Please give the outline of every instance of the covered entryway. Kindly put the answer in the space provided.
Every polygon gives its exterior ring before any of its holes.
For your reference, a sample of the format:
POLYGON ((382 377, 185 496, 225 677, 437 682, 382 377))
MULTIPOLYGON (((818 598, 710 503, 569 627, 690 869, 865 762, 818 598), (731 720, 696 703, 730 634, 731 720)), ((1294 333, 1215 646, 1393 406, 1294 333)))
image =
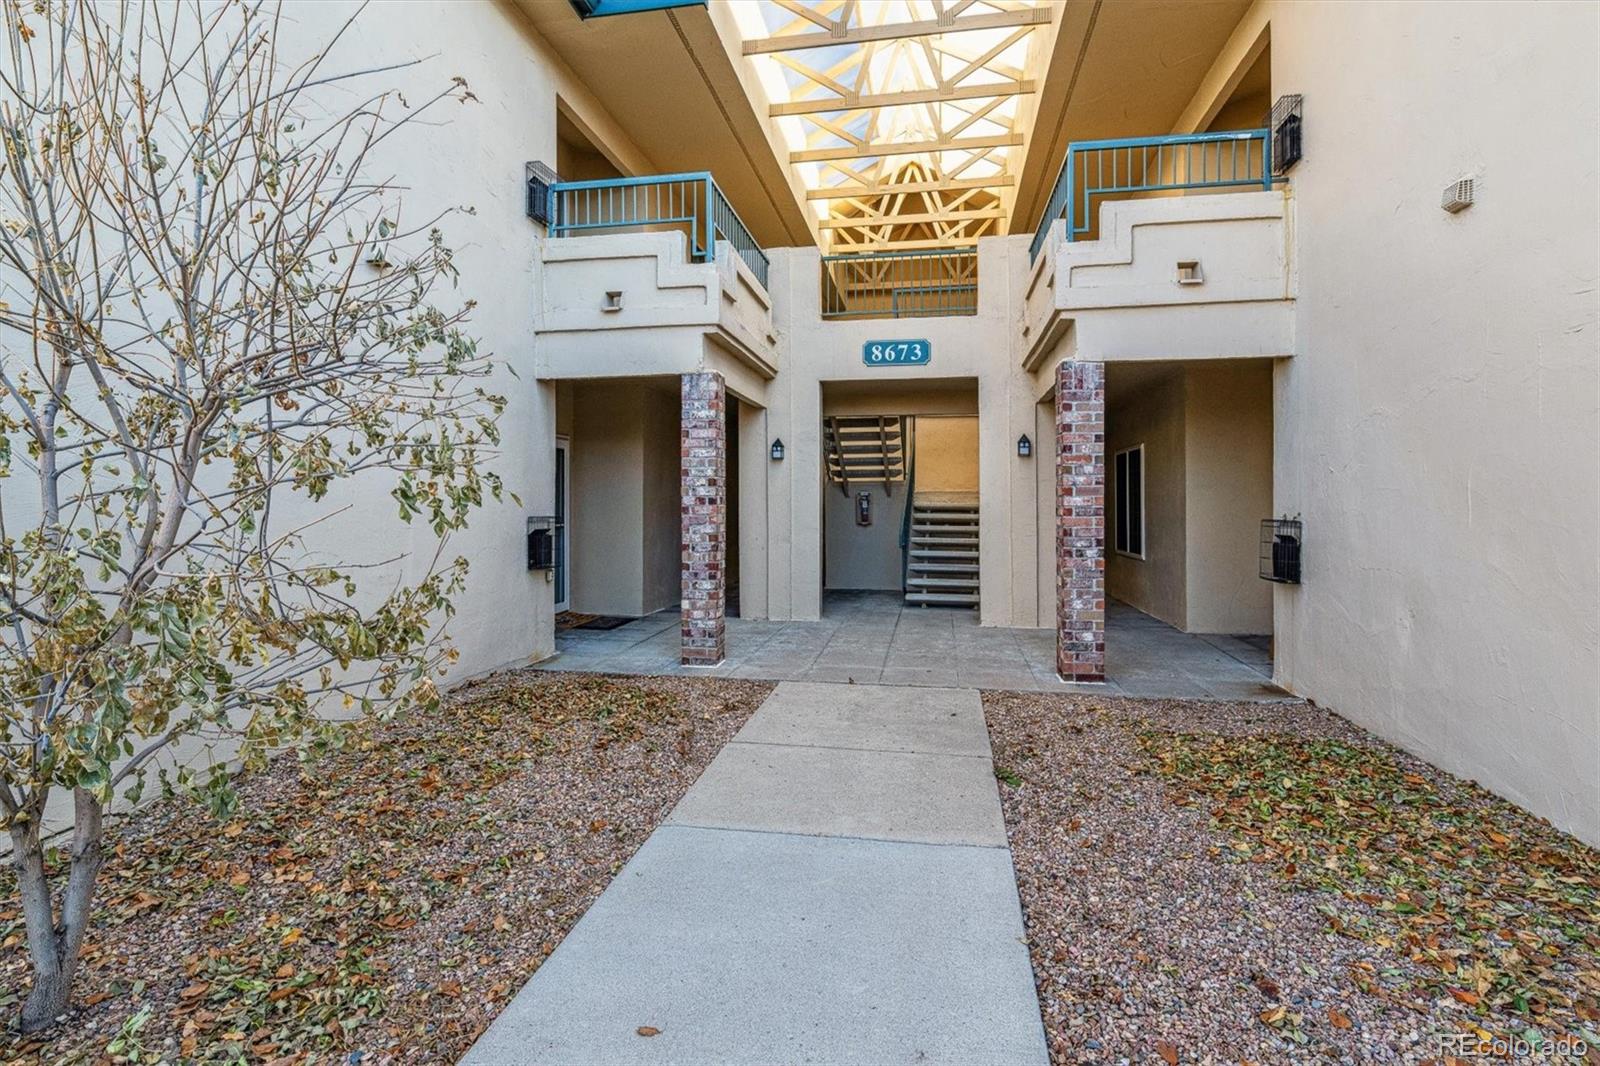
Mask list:
MULTIPOLYGON (((1053 630, 979 626, 976 611, 931 610, 909 605, 895 591, 835 592, 826 594, 822 620, 810 621, 728 620, 726 628, 726 660, 712 673, 742 678, 978 688, 1024 691, 1089 691, 1147 697, 1270 700, 1293 698, 1271 685, 1271 667, 1264 648, 1239 637, 1188 634, 1116 601, 1109 604, 1107 680, 1091 690, 1061 682, 1056 673, 1053 630)), ((540 665, 541 669, 661 675, 698 671, 679 662, 679 613, 673 608, 608 631, 570 630, 557 633, 558 656, 540 665)))
POLYGON ((556 622, 558 648, 567 633, 615 631, 633 621, 671 614, 681 621, 682 656, 711 667, 722 660, 725 619, 739 613, 744 504, 760 508, 765 492, 740 493, 743 458, 759 458, 759 452, 741 447, 741 434, 752 434, 758 443, 763 430, 761 411, 728 392, 718 373, 562 381, 557 390, 557 562, 554 580, 560 613, 556 622))
POLYGON ((1261 579, 1261 529, 1273 515, 1273 359, 1244 358, 1175 361, 1065 362, 1060 365, 1053 404, 1056 444, 1053 503, 1058 665, 1062 678, 1093 683, 1108 678, 1115 654, 1110 623, 1114 607, 1131 610, 1155 624, 1198 636, 1253 662, 1265 651, 1268 674, 1274 609, 1273 585, 1261 579))
POLYGON ((979 420, 976 382, 969 379, 937 379, 906 383, 895 381, 826 382, 822 387, 824 612, 842 602, 837 593, 895 593, 907 606, 976 609, 980 604, 980 505, 978 475, 979 420))

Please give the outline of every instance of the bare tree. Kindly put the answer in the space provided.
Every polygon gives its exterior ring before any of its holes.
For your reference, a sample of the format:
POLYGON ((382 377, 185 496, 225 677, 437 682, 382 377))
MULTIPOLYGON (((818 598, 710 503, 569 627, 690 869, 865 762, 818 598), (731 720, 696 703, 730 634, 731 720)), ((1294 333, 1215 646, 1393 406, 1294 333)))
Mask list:
MULTIPOLYGON (((481 465, 492 455, 502 400, 481 387, 489 363, 462 328, 471 301, 434 302, 456 279, 435 219, 402 224, 395 184, 372 176, 380 144, 432 108, 472 98, 459 78, 414 101, 388 88, 404 62, 346 74, 326 70, 328 49, 350 33, 354 17, 304 63, 279 56, 280 11, 240 0, 173 4, 3 0, 5 19, 0 120, 0 746, 0 817, 10 834, 33 973, 22 1028, 44 1028, 65 1009, 101 863, 102 813, 118 792, 138 792, 158 755, 183 738, 230 737, 246 767, 284 746, 323 739, 328 700, 382 714, 437 702, 433 679, 451 651, 436 635, 465 576, 465 560, 446 558, 441 545, 501 484, 481 465), (336 514, 353 478, 388 490, 399 519, 427 521, 441 549, 391 566, 330 563, 317 549, 317 524, 336 514), (44 849, 45 809, 53 794, 72 796, 73 823, 67 860, 52 872, 44 849)), ((179 774, 173 782, 229 803, 228 777, 179 774)))

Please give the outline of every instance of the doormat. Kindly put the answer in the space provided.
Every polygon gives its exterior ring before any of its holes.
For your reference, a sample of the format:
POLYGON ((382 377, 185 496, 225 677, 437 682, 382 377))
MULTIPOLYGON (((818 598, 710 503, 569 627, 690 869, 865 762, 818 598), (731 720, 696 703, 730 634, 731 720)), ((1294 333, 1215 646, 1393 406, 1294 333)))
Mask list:
POLYGON ((586 620, 572 627, 587 630, 613 630, 635 620, 629 617, 621 616, 607 616, 601 615, 590 617, 586 620))

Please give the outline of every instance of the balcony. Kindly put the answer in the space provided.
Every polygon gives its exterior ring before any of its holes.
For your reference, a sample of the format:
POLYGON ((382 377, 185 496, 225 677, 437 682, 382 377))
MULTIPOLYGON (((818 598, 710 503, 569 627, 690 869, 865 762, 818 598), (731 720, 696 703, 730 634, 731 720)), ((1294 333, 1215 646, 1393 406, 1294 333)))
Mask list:
POLYGON ((1064 240, 1095 239, 1097 228, 1096 207, 1107 201, 1223 189, 1256 189, 1269 191, 1273 188, 1268 129, 1261 129, 1077 142, 1071 143, 1029 252, 1036 261, 1057 221, 1064 222, 1064 240))
POLYGON ((1293 355, 1292 311, 1295 283, 1290 200, 1272 170, 1267 130, 1084 142, 1070 145, 1043 222, 1034 236, 1022 324, 1024 368, 1042 366, 1061 343, 1068 343, 1080 358, 1111 359, 1219 358, 1293 355))
POLYGON ((768 285, 768 258, 708 172, 556 183, 547 186, 548 233, 537 278, 536 332, 540 335, 539 373, 551 378, 687 372, 705 364, 708 343, 769 380, 776 372, 776 344, 768 285))
POLYGON ((929 317, 977 314, 978 256, 975 248, 946 249, 881 253, 826 255, 821 258, 820 283, 821 317, 830 320, 929 317))
POLYGON ((690 261, 699 262, 714 261, 717 243, 726 242, 765 288, 768 278, 768 259, 708 172, 699 172, 642 177, 554 183, 549 188, 551 218, 548 235, 558 238, 587 234, 629 232, 682 232, 688 241, 690 261))

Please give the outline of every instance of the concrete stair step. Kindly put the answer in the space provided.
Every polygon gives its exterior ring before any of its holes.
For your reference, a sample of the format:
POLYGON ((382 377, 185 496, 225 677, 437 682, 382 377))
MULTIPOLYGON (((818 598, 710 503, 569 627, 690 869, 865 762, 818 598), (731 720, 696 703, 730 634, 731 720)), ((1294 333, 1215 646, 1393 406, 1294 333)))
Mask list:
POLYGON ((978 571, 975 564, 968 562, 937 562, 919 561, 914 559, 909 562, 908 569, 914 572, 938 574, 943 573, 976 575, 978 571))
POLYGON ((978 606, 979 598, 976 593, 967 594, 963 593, 941 592, 911 592, 906 595, 905 603, 916 605, 965 606, 978 606))
POLYGON ((916 506, 930 508, 947 508, 976 510, 979 506, 979 496, 974 492, 949 492, 920 490, 915 493, 914 501, 916 506))
POLYGON ((979 553, 975 550, 961 549, 943 549, 913 548, 910 554, 913 564, 919 559, 938 560, 971 560, 975 562, 979 557, 979 553))
POLYGON ((978 584, 978 577, 975 573, 967 577, 916 577, 908 578, 906 584, 910 589, 933 591, 975 589, 978 584))

